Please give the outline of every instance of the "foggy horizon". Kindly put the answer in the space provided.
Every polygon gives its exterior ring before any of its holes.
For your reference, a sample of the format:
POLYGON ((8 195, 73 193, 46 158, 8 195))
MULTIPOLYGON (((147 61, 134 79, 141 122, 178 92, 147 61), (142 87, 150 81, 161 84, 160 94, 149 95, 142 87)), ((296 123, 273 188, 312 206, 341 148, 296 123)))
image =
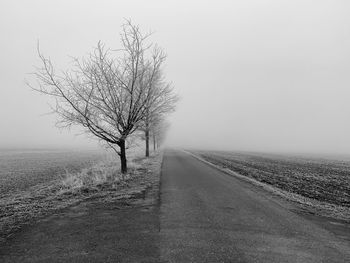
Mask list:
POLYGON ((350 18, 348 14, 350 3, 346 1, 257 1, 201 1, 137 1, 137 5, 120 1, 41 1, 4 1, 0 3, 0 28, 5 40, 0 45, 3 54, 0 63, 0 113, 1 125, 0 148, 97 148, 98 143, 84 135, 78 136, 80 129, 60 130, 55 127, 56 115, 45 114, 50 111, 48 98, 33 91, 25 84, 25 79, 32 80, 31 74, 40 63, 36 49, 38 39, 43 53, 51 57, 58 70, 64 70, 70 67, 70 56, 79 57, 86 55, 100 40, 112 49, 120 48, 120 28, 126 18, 130 19, 145 32, 152 31, 152 39, 166 51, 167 57, 165 73, 181 98, 175 112, 168 118, 171 125, 165 146, 172 147, 240 151, 289 153, 350 154, 350 76, 350 18), (85 12, 74 12, 83 8, 85 12))

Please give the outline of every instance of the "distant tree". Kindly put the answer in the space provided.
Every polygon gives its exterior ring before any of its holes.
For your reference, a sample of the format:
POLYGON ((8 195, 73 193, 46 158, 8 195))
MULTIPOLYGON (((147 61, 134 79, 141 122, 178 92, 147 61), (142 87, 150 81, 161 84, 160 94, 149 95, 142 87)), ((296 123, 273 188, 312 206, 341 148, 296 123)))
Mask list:
POLYGON ((154 123, 151 130, 153 142, 153 147, 154 151, 163 143, 166 137, 167 132, 170 127, 170 123, 163 119, 159 119, 158 121, 154 123))
POLYGON ((91 134, 109 145, 116 150, 120 157, 122 174, 127 172, 126 146, 126 139, 137 130, 148 116, 151 110, 149 106, 155 99, 153 85, 149 84, 153 72, 162 58, 156 48, 152 54, 152 44, 146 46, 145 42, 149 35, 143 35, 138 27, 127 21, 122 27, 121 40, 123 49, 116 51, 106 49, 100 41, 96 48, 86 57, 81 59, 75 58, 73 68, 63 73, 57 73, 50 59, 44 56, 38 46, 38 53, 43 66, 37 69, 35 73, 38 80, 38 85, 29 85, 34 89, 44 94, 54 97, 57 101, 53 111, 59 115, 58 126, 69 127, 73 125, 77 125, 83 128, 86 133, 91 134))
POLYGON ((164 62, 166 57, 164 53, 160 48, 156 47, 154 50, 152 58, 152 67, 150 67, 150 71, 148 72, 147 85, 149 85, 148 89, 150 92, 149 96, 150 98, 147 102, 147 108, 146 113, 144 117, 143 124, 141 128, 144 132, 145 146, 145 154, 147 158, 149 155, 149 150, 150 132, 154 126, 155 127, 164 119, 166 115, 174 111, 179 98, 174 92, 172 85, 164 80, 164 74, 163 76, 162 66, 164 62))

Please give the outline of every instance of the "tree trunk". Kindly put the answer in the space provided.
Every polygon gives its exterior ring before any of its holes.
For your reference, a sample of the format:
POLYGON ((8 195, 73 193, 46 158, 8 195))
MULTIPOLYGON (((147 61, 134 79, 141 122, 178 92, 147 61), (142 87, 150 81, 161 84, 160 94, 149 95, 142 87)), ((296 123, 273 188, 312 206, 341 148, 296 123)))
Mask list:
POLYGON ((149 123, 147 122, 146 121, 145 134, 146 150, 145 154, 147 158, 148 156, 149 158, 149 123))
POLYGON ((120 150, 120 155, 121 167, 121 171, 123 174, 127 173, 127 162, 126 153, 125 144, 125 140, 120 140, 119 144, 120 150))
POLYGON ((153 150, 156 151, 156 137, 154 131, 153 134, 153 150))

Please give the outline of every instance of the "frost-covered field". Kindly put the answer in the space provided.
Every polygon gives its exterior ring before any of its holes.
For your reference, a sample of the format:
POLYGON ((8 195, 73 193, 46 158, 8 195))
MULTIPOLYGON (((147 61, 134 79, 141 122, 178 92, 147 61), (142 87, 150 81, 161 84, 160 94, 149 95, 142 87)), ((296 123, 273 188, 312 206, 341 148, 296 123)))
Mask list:
POLYGON ((71 175, 91 166, 105 158, 106 154, 102 151, 72 151, 44 150, 0 150, 0 242, 10 233, 21 227, 24 223, 30 223, 31 219, 38 217, 50 211, 65 207, 75 201, 67 197, 63 199, 59 193, 63 193, 64 187, 62 183, 68 175, 71 175))
POLYGON ((192 151, 206 160, 215 164, 256 180, 278 188, 291 193, 296 194, 314 200, 345 208, 350 208, 350 161, 349 157, 333 157, 295 156, 251 153, 224 152, 219 151, 192 151))
POLYGON ((51 181, 52 180, 58 179, 67 172, 74 172, 78 171, 84 167, 90 166, 103 158, 105 154, 101 151, 69 151, 47 150, 0 150, 0 197, 9 193, 25 190, 33 186, 51 181))

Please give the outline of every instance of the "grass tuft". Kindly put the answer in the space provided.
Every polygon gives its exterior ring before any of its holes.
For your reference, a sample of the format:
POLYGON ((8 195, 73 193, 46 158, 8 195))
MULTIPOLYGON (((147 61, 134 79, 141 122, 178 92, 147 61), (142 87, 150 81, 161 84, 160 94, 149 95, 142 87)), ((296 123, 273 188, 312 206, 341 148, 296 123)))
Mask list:
POLYGON ((123 175, 120 171, 120 164, 113 159, 107 159, 96 164, 88 168, 84 168, 79 172, 74 173, 66 171, 66 172, 62 177, 61 185, 61 189, 60 193, 68 191, 73 191, 80 190, 88 188, 93 188, 107 183, 111 185, 115 184, 119 184, 126 180, 131 179, 129 178, 137 172, 135 171, 142 169, 143 164, 139 161, 132 160, 128 162, 128 173, 123 175))

